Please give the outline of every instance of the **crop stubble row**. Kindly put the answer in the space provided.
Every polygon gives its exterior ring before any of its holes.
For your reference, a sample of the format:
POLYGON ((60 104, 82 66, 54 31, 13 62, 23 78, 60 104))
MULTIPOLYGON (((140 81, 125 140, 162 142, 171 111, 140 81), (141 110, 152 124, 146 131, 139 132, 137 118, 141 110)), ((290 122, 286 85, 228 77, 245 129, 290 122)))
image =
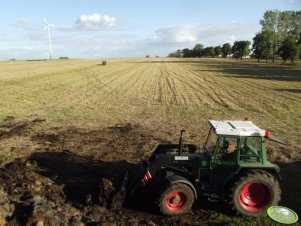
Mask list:
MULTIPOLYGON (((175 107, 180 110, 202 115, 200 122, 214 116, 231 118, 242 115, 250 115, 262 122, 263 125, 269 124, 274 119, 277 123, 272 128, 280 127, 291 128, 296 132, 300 132, 301 114, 300 93, 288 92, 280 92, 279 90, 291 88, 300 89, 300 81, 284 81, 253 78, 249 76, 243 77, 243 69, 257 66, 249 65, 242 65, 242 76, 237 76, 222 69, 223 62, 203 60, 174 60, 157 58, 159 59, 137 59, 109 60, 107 66, 102 66, 96 61, 83 61, 77 60, 69 61, 1 63, 0 80, 0 88, 1 101, 0 120, 11 114, 22 117, 34 114, 54 120, 64 120, 70 122, 82 121, 83 123, 91 121, 106 121, 110 122, 126 120, 139 121, 155 116, 168 116, 168 109, 175 107)), ((241 66, 237 63, 233 63, 233 68, 241 66)), ((190 115, 194 120, 198 115, 190 115)))

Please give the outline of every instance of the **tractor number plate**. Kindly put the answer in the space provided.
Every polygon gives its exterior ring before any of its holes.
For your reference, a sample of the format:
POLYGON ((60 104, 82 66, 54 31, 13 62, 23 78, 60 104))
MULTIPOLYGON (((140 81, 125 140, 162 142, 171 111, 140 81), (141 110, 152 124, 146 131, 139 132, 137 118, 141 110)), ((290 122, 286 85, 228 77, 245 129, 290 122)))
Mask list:
POLYGON ((175 160, 189 160, 189 157, 187 156, 175 156, 175 160))

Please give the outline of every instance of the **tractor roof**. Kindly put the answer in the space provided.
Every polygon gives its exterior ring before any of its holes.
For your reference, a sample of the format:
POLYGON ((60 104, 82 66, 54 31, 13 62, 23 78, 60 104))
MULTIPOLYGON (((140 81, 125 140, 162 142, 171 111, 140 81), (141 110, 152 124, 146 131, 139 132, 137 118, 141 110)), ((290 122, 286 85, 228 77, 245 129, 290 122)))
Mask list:
POLYGON ((228 135, 241 136, 260 136, 264 137, 266 134, 266 130, 261 129, 255 125, 252 121, 237 121, 225 120, 221 121, 209 120, 209 122, 215 130, 216 134, 228 135))

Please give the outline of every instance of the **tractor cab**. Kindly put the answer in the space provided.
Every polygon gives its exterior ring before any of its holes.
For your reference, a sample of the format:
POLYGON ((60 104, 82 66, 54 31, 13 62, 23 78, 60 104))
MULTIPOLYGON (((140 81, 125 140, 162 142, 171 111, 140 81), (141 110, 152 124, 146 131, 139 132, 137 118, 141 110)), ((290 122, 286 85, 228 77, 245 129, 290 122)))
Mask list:
POLYGON ((230 161, 237 164, 244 163, 253 163, 264 164, 266 160, 266 153, 262 150, 266 150, 266 141, 270 134, 270 131, 263 130, 258 127, 250 121, 218 121, 210 120, 209 122, 211 126, 207 140, 205 144, 205 151, 209 153, 212 157, 214 163, 226 161, 228 162, 230 161))
POLYGON ((228 182, 243 169, 254 168, 276 169, 276 172, 279 168, 277 165, 273 164, 267 160, 266 151, 266 147, 267 141, 270 137, 270 132, 266 130, 261 129, 250 121, 232 121, 228 120, 222 121, 218 121, 210 120, 209 122, 211 126, 207 140, 205 144, 205 151, 211 155, 210 168, 210 183, 212 188, 218 193, 222 193, 224 191, 220 189, 225 187, 228 182))

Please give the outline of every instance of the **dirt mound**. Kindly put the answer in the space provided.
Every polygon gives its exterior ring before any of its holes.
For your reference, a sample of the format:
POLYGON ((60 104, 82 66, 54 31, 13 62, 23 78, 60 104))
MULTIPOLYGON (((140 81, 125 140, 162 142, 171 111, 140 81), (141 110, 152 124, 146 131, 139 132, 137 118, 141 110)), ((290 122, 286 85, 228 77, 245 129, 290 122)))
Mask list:
POLYGON ((167 218, 160 215, 157 210, 148 197, 143 196, 138 196, 131 202, 126 203, 126 207, 116 208, 112 205, 112 198, 120 184, 124 170, 136 166, 125 161, 112 162, 96 161, 89 157, 78 156, 70 152, 65 151, 63 152, 41 152, 33 153, 29 158, 17 159, 1 168, 0 175, 0 182, 1 186, 0 195, 0 221, 5 222, 9 225, 90 225, 98 224, 125 225, 162 225, 166 224, 173 225, 183 225, 183 222, 190 222, 192 217, 201 221, 213 214, 209 211, 199 210, 187 215, 180 217, 167 218))
POLYGON ((29 225, 42 221, 47 225, 70 224, 75 221, 87 223, 92 222, 96 219, 87 216, 97 213, 97 215, 106 211, 103 207, 109 207, 110 200, 115 191, 115 187, 118 183, 123 172, 130 165, 125 162, 108 163, 77 156, 69 152, 39 152, 32 154, 28 159, 18 159, 6 165, 1 169, 0 178, 0 182, 2 186, 0 193, 0 206, 2 214, 2 218, 6 218, 8 222, 23 225, 29 225))
POLYGON ((166 218, 160 215, 147 196, 138 196, 134 199, 127 202, 125 207, 116 208, 115 201, 113 197, 119 187, 125 170, 130 169, 137 169, 140 161, 148 157, 156 143, 165 142, 158 133, 137 124, 119 124, 105 128, 53 127, 48 128, 43 124, 43 120, 18 121, 13 118, 9 118, 0 125, 1 131, 0 139, 15 148, 17 139, 26 140, 27 146, 11 149, 9 151, 16 154, 20 152, 27 153, 26 157, 3 161, 0 170, 0 225, 54 225, 162 225, 166 224, 173 225, 184 225, 192 219, 201 219, 208 216, 209 211, 198 211, 184 217, 166 218))

